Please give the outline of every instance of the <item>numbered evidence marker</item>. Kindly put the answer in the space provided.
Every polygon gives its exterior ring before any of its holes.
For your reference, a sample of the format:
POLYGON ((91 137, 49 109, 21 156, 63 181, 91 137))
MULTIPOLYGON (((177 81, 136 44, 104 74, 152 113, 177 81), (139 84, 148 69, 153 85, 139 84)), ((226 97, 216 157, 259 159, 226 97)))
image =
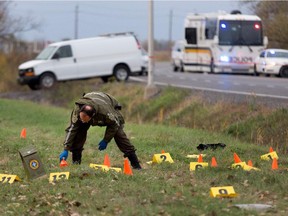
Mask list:
POLYGON ((223 186, 221 187, 211 187, 210 190, 210 196, 213 197, 236 197, 238 194, 235 193, 233 186, 223 186))
POLYGON ((273 160, 275 157, 278 161, 278 156, 276 152, 277 151, 272 151, 274 152, 271 152, 267 154, 262 155, 261 158, 263 160, 268 160, 266 161, 270 160, 273 160))
POLYGON ((247 165, 246 162, 238 162, 240 163, 235 163, 231 165, 232 169, 237 169, 241 168, 246 171, 255 170, 259 171, 260 169, 247 165))
POLYGON ((61 180, 67 179, 68 181, 69 177, 69 174, 71 173, 67 172, 57 172, 53 173, 50 173, 49 179, 49 183, 55 182, 61 180))
POLYGON ((121 168, 109 167, 106 165, 94 164, 90 163, 89 167, 92 168, 96 169, 97 170, 101 170, 107 172, 110 170, 116 171, 117 172, 121 172, 121 168))
POLYGON ((169 153, 164 153, 160 154, 154 154, 153 156, 152 163, 158 163, 167 162, 174 163, 173 159, 172 158, 169 153))
POLYGON ((208 163, 206 162, 190 162, 190 171, 194 171, 198 169, 202 169, 203 168, 208 167, 208 163))
POLYGON ((21 181, 19 177, 16 175, 0 174, 0 183, 8 183, 12 184, 15 180, 17 181, 21 181))

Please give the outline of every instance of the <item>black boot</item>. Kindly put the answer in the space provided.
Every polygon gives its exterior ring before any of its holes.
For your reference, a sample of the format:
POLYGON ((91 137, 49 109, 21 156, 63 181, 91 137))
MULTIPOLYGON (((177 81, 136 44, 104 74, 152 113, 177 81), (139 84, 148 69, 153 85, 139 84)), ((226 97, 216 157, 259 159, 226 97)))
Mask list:
POLYGON ((131 165, 133 168, 134 169, 138 169, 138 170, 142 169, 141 165, 140 164, 136 154, 135 153, 134 151, 132 154, 131 152, 128 156, 129 162, 130 160, 131 165))
POLYGON ((82 152, 81 152, 76 151, 72 152, 72 160, 73 164, 77 164, 80 165, 81 164, 82 152))

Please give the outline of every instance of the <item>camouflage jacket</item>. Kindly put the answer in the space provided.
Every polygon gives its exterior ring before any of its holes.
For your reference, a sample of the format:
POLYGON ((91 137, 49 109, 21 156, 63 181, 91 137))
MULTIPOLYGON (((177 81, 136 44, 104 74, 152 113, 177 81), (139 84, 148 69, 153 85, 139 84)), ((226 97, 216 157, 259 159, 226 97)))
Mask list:
POLYGON ((96 111, 96 113, 88 123, 93 126, 106 126, 105 134, 103 139, 108 143, 111 141, 115 134, 118 130, 125 122, 123 117, 119 110, 122 108, 119 103, 116 99, 109 95, 105 93, 99 92, 92 92, 86 94, 81 98, 75 102, 75 106, 72 112, 70 126, 66 130, 66 138, 64 144, 65 149, 70 149, 71 146, 73 146, 73 142, 78 130, 82 123, 79 118, 80 109, 84 105, 90 105, 94 107, 96 111))

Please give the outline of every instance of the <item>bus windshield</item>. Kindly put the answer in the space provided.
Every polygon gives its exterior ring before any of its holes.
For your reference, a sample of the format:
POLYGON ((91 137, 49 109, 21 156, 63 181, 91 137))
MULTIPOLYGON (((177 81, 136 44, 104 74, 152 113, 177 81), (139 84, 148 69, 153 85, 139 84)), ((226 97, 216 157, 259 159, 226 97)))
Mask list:
POLYGON ((255 46, 259 46, 263 45, 262 29, 262 25, 260 21, 250 21, 242 20, 244 21, 228 20, 220 20, 219 25, 219 45, 228 45, 235 46, 240 45, 255 46))
POLYGON ((48 57, 50 57, 53 52, 54 54, 54 52, 57 47, 51 46, 46 47, 43 51, 40 52, 36 58, 36 60, 46 60, 50 58, 48 57))

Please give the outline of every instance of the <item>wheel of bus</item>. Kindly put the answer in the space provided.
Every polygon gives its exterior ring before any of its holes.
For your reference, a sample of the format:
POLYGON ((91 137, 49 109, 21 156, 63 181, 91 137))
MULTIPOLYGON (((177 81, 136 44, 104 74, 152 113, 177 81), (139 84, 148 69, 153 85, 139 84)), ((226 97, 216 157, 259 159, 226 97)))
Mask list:
POLYGON ((31 90, 39 90, 40 89, 40 85, 38 84, 33 83, 29 83, 28 85, 31 90))
POLYGON ((184 72, 184 65, 182 61, 180 63, 180 72, 184 72))
POLYGON ((178 71, 178 67, 176 65, 174 61, 173 64, 173 71, 176 72, 178 71))
POLYGON ((257 72, 257 68, 255 63, 254 66, 254 76, 259 76, 259 73, 257 72))
POLYGON ((129 78, 130 70, 126 65, 117 65, 113 70, 113 74, 115 77, 117 81, 125 81, 129 78))
POLYGON ((55 76, 51 73, 43 73, 45 74, 41 75, 39 83, 40 87, 46 89, 52 88, 55 84, 56 80, 55 76))
POLYGON ((279 74, 281 78, 282 77, 286 77, 287 79, 288 75, 288 66, 283 66, 280 70, 279 74))

